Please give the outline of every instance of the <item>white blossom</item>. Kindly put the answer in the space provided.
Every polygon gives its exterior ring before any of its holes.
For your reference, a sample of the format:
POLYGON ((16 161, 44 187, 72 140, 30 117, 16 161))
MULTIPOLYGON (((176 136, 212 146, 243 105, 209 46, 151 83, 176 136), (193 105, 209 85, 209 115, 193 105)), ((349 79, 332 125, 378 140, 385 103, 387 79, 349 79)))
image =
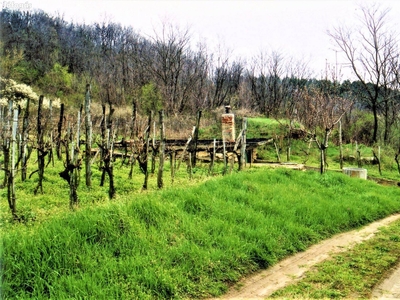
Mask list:
MULTIPOLYGON (((13 101, 14 106, 20 105, 21 107, 25 107, 27 99, 33 100, 34 102, 38 101, 39 97, 32 89, 31 87, 27 85, 22 83, 18 83, 11 79, 7 79, 0 77, 0 106, 6 106, 9 101, 13 101)), ((49 108, 50 104, 50 99, 45 97, 43 100, 43 108, 49 108)), ((60 100, 61 99, 57 98, 53 100, 52 105, 54 107, 60 107, 60 100)))

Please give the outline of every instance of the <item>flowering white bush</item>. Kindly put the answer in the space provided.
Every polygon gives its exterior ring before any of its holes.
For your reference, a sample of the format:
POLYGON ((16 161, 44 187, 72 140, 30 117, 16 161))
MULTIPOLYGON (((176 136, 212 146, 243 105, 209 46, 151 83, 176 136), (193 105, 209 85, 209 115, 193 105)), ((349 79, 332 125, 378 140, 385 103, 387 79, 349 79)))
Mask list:
MULTIPOLYGON (((25 84, 19 83, 11 79, 7 79, 0 77, 0 106, 7 106, 9 101, 13 101, 14 105, 18 104, 22 107, 25 107, 27 99, 33 100, 34 101, 38 101, 39 97, 32 89, 31 87, 25 84)), ((50 101, 46 96, 43 100, 43 107, 48 109, 50 105, 50 101)), ((60 99, 56 98, 52 103, 52 107, 60 107, 60 99)))

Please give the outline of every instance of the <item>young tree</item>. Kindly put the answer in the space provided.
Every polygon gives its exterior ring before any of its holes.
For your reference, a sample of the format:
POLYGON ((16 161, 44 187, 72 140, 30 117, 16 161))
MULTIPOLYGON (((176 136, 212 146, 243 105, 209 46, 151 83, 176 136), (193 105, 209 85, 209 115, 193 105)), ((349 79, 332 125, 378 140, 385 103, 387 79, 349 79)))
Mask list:
POLYGON ((329 138, 335 125, 339 122, 344 114, 348 111, 352 104, 348 99, 333 95, 329 95, 314 87, 304 89, 299 97, 296 106, 298 120, 305 128, 308 134, 313 137, 320 152, 320 170, 321 174, 325 172, 326 166, 326 151, 328 147, 329 138))
POLYGON ((371 142, 377 142, 378 136, 378 116, 380 105, 380 97, 389 73, 385 71, 388 70, 394 50, 395 50, 396 40, 388 25, 389 9, 382 9, 377 3, 370 6, 361 6, 361 15, 359 19, 361 27, 356 30, 343 26, 339 26, 328 32, 328 35, 333 38, 334 42, 344 54, 350 64, 353 71, 357 78, 361 83, 366 95, 365 101, 372 112, 374 117, 374 124, 371 142))

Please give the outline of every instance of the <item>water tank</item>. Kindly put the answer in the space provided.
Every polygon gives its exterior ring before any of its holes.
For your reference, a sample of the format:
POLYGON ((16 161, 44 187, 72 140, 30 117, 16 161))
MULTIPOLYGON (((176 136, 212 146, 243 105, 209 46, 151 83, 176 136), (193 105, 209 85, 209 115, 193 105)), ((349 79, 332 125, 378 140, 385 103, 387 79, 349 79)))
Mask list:
POLYGON ((225 112, 222 116, 222 137, 225 142, 235 142, 235 126, 234 115, 231 111, 231 107, 229 106, 225 106, 225 112))
POLYGON ((355 177, 367 180, 367 169, 360 168, 346 167, 348 168, 343 168, 343 173, 346 174, 351 177, 355 177))

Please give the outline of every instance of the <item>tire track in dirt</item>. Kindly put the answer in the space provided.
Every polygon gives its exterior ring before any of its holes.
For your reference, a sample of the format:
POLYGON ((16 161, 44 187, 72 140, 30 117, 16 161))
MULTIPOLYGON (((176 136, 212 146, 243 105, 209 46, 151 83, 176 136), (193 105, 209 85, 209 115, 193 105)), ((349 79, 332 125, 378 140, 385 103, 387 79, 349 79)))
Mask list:
MULTIPOLYGON (((303 275, 307 271, 314 265, 328 258, 333 254, 343 252, 355 245, 367 240, 373 237, 380 227, 386 226, 395 221, 400 219, 400 214, 395 214, 374 222, 359 229, 354 230, 336 235, 331 238, 312 246, 305 251, 294 255, 283 260, 271 267, 256 274, 246 278, 239 282, 229 290, 227 294, 215 299, 264 299, 269 296, 274 292, 286 286, 299 280, 303 275)), ((373 297, 380 297, 379 290, 373 297)), ((388 292, 388 295, 391 295, 385 286, 383 290, 388 292)), ((400 282, 400 279, 394 282, 400 282)))
POLYGON ((387 299, 400 299, 400 264, 399 264, 394 271, 390 274, 388 278, 387 278, 372 291, 372 298, 387 299))

